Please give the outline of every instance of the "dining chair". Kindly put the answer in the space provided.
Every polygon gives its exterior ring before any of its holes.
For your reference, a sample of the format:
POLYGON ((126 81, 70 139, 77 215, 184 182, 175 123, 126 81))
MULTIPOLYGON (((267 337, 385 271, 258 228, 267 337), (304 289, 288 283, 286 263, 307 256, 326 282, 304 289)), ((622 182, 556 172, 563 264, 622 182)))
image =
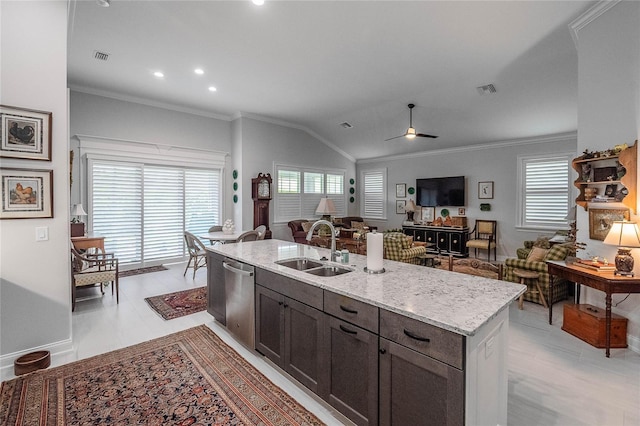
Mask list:
POLYGON ((184 272, 183 276, 185 275, 193 260, 193 279, 195 279, 195 275, 197 270, 202 267, 206 267, 206 252, 204 244, 193 234, 185 230, 184 235, 186 245, 189 255, 189 259, 184 272))
POLYGON ((236 242, 255 241, 259 239, 259 233, 254 230, 250 230, 252 231, 247 231, 241 234, 236 240, 236 242))
POLYGON ((75 311, 76 297, 76 291, 77 287, 95 286, 98 285, 103 296, 105 283, 113 283, 112 288, 112 296, 115 290, 116 302, 119 303, 119 264, 118 260, 113 253, 105 253, 101 251, 80 254, 71 243, 72 284, 72 311, 75 311))
POLYGON ((259 233, 258 241, 259 240, 264 240, 264 239, 266 235, 266 226, 264 225, 260 225, 253 230, 259 233))
MULTIPOLYGON (((220 232, 224 229, 223 228, 221 225, 216 225, 211 227, 210 227, 208 231, 209 233, 216 232, 220 232)), ((210 240, 210 244, 213 245, 214 245, 217 243, 222 244, 222 242, 218 240, 210 240)))
POLYGON ((491 251, 493 248, 494 260, 497 260, 497 221, 493 220, 476 220, 474 229, 469 233, 470 237, 466 244, 467 247, 475 249, 475 257, 477 257, 477 249, 487 250, 487 261, 490 261, 491 251))

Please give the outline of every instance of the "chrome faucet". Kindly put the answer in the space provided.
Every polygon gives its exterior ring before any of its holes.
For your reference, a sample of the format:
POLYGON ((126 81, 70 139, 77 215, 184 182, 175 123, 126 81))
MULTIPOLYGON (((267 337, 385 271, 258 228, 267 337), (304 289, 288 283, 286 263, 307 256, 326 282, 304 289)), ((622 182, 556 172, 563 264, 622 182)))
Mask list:
POLYGON ((318 220, 312 225, 306 237, 306 241, 310 241, 313 235, 313 232, 316 227, 322 224, 328 225, 330 229, 331 235, 331 261, 335 261, 341 253, 336 252, 336 234, 335 229, 332 223, 326 220, 318 220))

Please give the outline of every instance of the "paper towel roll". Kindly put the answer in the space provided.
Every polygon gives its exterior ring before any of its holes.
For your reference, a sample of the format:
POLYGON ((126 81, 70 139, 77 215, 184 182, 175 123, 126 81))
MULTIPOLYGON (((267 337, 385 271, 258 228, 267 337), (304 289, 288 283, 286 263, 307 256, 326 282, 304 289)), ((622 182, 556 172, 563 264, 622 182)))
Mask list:
POLYGON ((375 232, 376 231, 367 234, 367 270, 371 272, 381 271, 383 268, 383 235, 375 232))

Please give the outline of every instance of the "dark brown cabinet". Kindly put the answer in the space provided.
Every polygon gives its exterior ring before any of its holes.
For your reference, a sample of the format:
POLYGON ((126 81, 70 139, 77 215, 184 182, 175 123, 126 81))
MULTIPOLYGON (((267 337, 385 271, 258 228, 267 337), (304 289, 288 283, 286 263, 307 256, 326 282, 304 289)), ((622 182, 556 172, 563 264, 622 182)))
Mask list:
POLYGON ((368 331, 349 323, 327 315, 328 323, 325 332, 325 345, 329 355, 328 374, 328 393, 321 396, 334 407, 357 425, 378 425, 378 336, 368 331))
POLYGON ((325 392, 320 379, 324 368, 326 352, 323 348, 323 331, 325 314, 321 311, 263 286, 256 284, 256 349, 304 385, 317 394, 325 392))
POLYGON ((225 282, 225 273, 222 265, 224 258, 221 256, 207 251, 208 295, 207 311, 221 324, 226 325, 226 309, 225 305, 226 301, 225 282))
POLYGON ((403 226, 403 231, 406 235, 413 236, 415 241, 422 241, 433 244, 426 247, 427 251, 432 253, 451 254, 457 257, 468 257, 469 253, 466 244, 468 240, 469 229, 466 227, 444 227, 422 226, 403 226))

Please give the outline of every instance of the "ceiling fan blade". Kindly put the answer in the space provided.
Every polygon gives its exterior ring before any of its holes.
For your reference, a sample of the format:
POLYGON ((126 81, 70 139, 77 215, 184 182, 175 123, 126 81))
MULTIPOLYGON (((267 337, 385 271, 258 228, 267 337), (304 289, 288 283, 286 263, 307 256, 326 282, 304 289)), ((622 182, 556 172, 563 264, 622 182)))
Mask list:
POLYGON ((395 139, 405 137, 404 133, 403 135, 398 136, 387 139, 385 139, 385 141, 389 141, 395 139))
POLYGON ((437 137, 439 136, 426 134, 418 133, 417 132, 416 137, 434 138, 439 138, 437 137))

